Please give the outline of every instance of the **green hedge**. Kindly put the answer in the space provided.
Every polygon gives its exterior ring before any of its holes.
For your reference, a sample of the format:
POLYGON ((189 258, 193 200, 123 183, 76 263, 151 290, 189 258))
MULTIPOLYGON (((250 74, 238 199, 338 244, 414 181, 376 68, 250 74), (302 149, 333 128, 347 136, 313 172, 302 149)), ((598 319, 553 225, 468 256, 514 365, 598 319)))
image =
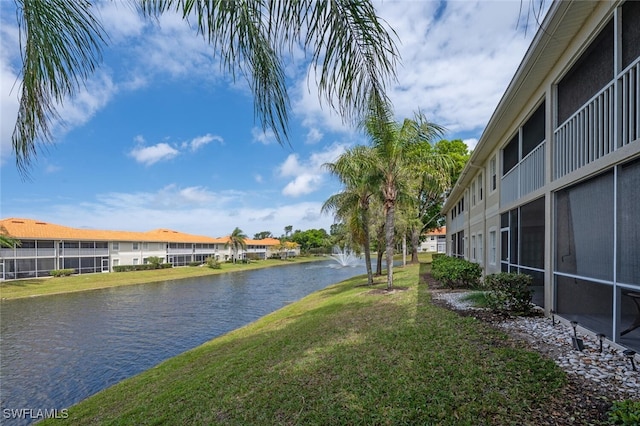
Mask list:
POLYGON ((169 263, 163 263, 158 265, 154 264, 129 265, 123 265, 113 266, 113 272, 117 272, 140 271, 143 270, 166 269, 174 267, 169 263))
POLYGON ((521 315, 527 315, 531 313, 533 305, 531 304, 533 293, 531 289, 532 277, 526 274, 510 273, 501 272, 501 273, 489 275, 484 279, 484 286, 487 291, 487 303, 489 307, 495 311, 503 313, 513 313, 521 315))
POLYGON ((71 268, 67 269, 63 269, 55 270, 50 271, 50 275, 54 277, 68 276, 73 274, 75 273, 75 269, 71 268))
POLYGON ((443 255, 433 257, 431 273, 434 279, 441 283, 444 286, 450 288, 470 288, 474 289, 479 287, 482 274, 482 270, 479 264, 462 259, 443 255))

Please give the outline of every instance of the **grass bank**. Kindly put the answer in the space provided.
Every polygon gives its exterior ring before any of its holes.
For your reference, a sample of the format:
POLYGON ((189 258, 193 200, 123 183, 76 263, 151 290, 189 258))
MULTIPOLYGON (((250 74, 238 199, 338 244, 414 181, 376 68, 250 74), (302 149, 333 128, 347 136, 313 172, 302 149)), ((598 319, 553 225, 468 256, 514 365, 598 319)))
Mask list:
MULTIPOLYGON (((512 347, 504 334, 471 317, 463 317, 432 304, 426 285, 418 285, 418 265, 396 268, 395 284, 398 290, 390 293, 383 291, 384 284, 366 288, 364 277, 359 277, 328 287, 240 329, 222 336, 103 391, 70 408, 67 423, 76 425, 107 424, 213 424, 236 425, 293 424, 317 425, 346 424, 448 424, 456 425, 511 424, 527 425, 529 410, 540 409, 554 392, 563 386, 565 376, 553 362, 542 358, 539 354, 512 347)), ((60 424, 60 419, 41 424, 60 424)))
POLYGON ((254 261, 248 264, 241 264, 223 263, 221 269, 213 269, 206 267, 179 267, 168 269, 141 271, 87 274, 62 277, 53 277, 8 281, 0 283, 0 299, 4 300, 82 291, 93 290, 127 285, 138 284, 217 274, 297 263, 316 261, 326 259, 322 257, 302 256, 285 260, 273 259, 254 261))

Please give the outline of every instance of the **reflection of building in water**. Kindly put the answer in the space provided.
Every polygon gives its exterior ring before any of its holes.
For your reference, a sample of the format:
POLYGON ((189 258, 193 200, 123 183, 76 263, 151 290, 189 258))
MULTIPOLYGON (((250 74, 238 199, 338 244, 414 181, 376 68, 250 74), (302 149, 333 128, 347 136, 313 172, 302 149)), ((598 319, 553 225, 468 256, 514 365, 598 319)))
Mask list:
POLYGON ((609 339, 640 352, 640 307, 636 295, 640 295, 640 1, 621 1, 609 2, 558 1, 553 2, 525 57, 485 129, 468 163, 444 205, 443 211, 447 216, 447 249, 449 254, 478 262, 487 274, 503 271, 526 273, 534 277, 535 303, 595 333, 604 333, 609 339))

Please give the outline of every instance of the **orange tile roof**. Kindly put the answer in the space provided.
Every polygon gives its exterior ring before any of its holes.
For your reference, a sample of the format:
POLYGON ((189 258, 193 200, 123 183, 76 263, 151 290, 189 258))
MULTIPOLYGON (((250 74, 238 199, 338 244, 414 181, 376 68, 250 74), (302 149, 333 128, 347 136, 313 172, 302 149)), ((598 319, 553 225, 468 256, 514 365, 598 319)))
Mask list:
MULTIPOLYGON (((145 232, 81 229, 75 228, 24 218, 8 218, 0 220, 0 231, 15 239, 44 239, 69 240, 116 241, 151 242, 160 242, 226 244, 229 240, 228 236, 215 238, 184 233, 168 229, 160 228, 145 232)), ((280 240, 273 238, 266 238, 261 240, 248 239, 244 242, 248 245, 260 245, 271 246, 280 244, 280 240)))
POLYGON ((443 227, 438 228, 425 233, 424 235, 434 236, 445 235, 446 235, 446 227, 443 226, 443 227))
POLYGON ((205 243, 223 243, 228 240, 183 233, 166 229, 158 229, 146 232, 81 229, 68 227, 30 219, 18 218, 9 218, 0 220, 0 230, 12 238, 21 239, 45 239, 68 240, 88 240, 107 241, 162 242, 205 243))

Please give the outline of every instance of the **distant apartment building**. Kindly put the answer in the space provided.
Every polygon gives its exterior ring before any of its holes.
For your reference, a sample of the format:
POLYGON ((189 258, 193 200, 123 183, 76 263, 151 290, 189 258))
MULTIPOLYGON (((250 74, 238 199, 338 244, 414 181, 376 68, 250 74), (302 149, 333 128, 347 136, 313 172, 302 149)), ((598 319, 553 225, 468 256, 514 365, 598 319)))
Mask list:
POLYGON ((418 252, 442 253, 446 253, 446 227, 442 227, 434 230, 429 231, 424 234, 424 240, 420 244, 418 248, 418 252))
POLYGON ((0 248, 0 280, 50 276, 50 271, 60 269, 74 269, 77 274, 111 272, 114 266, 146 264, 150 257, 159 257, 165 263, 169 263, 175 266, 184 266, 196 262, 202 263, 210 256, 222 261, 237 259, 263 259, 279 255, 283 250, 287 250, 287 256, 299 255, 299 248, 294 246, 282 247, 278 239, 270 238, 259 240, 247 239, 245 248, 235 253, 228 243, 228 237, 217 238, 188 234, 166 229, 158 229, 146 232, 137 232, 79 229, 49 223, 31 219, 10 218, 0 220, 0 230, 5 234, 19 241, 20 244, 10 248, 0 248))
POLYGON ((447 217, 447 250, 449 254, 480 263, 486 275, 503 271, 526 273, 533 277, 536 303, 559 315, 625 346, 640 350, 640 1, 554 1, 523 60, 486 127, 469 161, 442 208, 447 217))

